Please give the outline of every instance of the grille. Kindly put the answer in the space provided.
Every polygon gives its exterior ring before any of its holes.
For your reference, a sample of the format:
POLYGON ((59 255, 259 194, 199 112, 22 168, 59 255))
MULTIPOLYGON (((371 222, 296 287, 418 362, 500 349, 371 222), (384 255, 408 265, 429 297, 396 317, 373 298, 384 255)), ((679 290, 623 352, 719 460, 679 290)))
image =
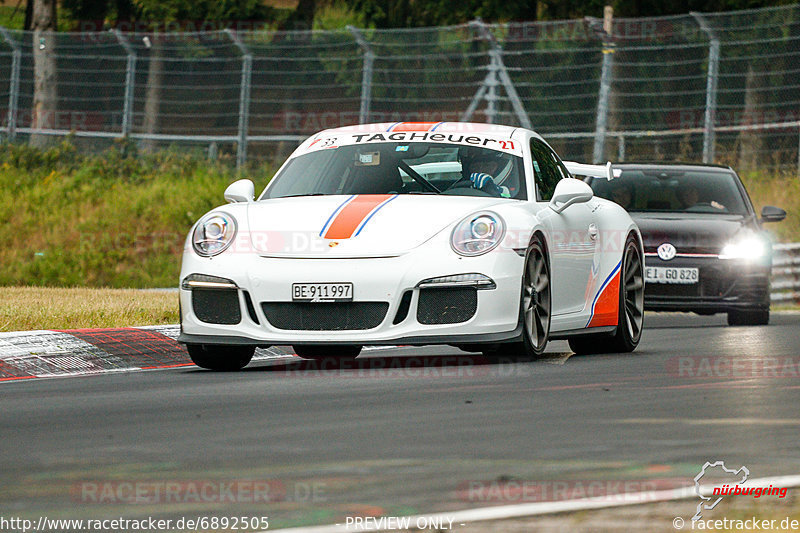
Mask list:
POLYGON ((237 290, 201 289, 192 289, 192 308, 195 315, 202 322, 214 324, 237 324, 241 322, 241 312, 237 290))
POLYGON ((699 284, 664 284, 651 282, 646 284, 645 289, 645 296, 664 297, 699 297, 699 284))
POLYGON ((477 290, 473 288, 432 288, 420 290, 419 301, 417 309, 417 321, 422 324, 430 325, 435 324, 452 324, 464 322, 473 317, 477 309, 477 290))
POLYGON ((262 308, 267 319, 275 328, 286 330, 332 331, 345 330, 364 330, 374 328, 380 325, 385 317, 389 307, 389 302, 335 302, 327 303, 263 302, 262 308))

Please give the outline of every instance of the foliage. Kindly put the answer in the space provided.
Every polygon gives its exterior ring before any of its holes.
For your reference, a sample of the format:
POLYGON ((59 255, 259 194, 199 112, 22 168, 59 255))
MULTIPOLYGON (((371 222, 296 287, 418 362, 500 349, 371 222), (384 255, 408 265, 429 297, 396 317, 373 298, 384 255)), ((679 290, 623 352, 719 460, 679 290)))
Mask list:
POLYGON ((334 0, 333 2, 318 7, 314 15, 313 30, 332 30, 341 29, 349 26, 353 26, 357 28, 368 28, 367 17, 361 12, 356 11, 353 7, 348 5, 344 0, 334 0))
POLYGON ((414 27, 461 24, 478 17, 490 22, 580 19, 586 16, 602 17, 605 4, 613 6, 615 17, 635 17, 686 14, 690 11, 711 12, 773 6, 777 4, 793 4, 796 0, 677 0, 659 2, 644 2, 637 0, 523 0, 516 2, 504 2, 497 0, 464 0, 457 2, 446 0, 399 0, 388 2, 381 0, 345 0, 346 4, 365 18, 368 25, 380 28, 414 27))
MULTIPOLYGON (((222 193, 228 184, 238 178, 234 170, 222 163, 210 163, 199 154, 171 151, 137 156, 136 148, 124 143, 99 155, 80 155, 68 141, 43 152, 24 145, 0 145, 0 187, 5 191, 0 200, 0 223, 8 236, 0 255, 0 285, 139 287, 167 287, 176 285, 184 239, 192 225, 203 213, 223 202, 222 193)), ((251 172, 260 188, 266 183, 266 169, 251 172)))
POLYGON ((108 20, 114 23, 132 20, 144 21, 151 25, 162 23, 189 21, 195 22, 206 21, 273 21, 278 15, 278 10, 266 5, 260 0, 87 0, 62 0, 61 5, 73 20, 103 21, 108 20))
POLYGON ((765 224, 765 229, 769 230, 777 242, 800 242, 800 180, 795 173, 788 173, 773 175, 762 171, 740 172, 741 178, 758 214, 764 205, 773 205, 783 209, 788 213, 786 218, 783 222, 765 224))

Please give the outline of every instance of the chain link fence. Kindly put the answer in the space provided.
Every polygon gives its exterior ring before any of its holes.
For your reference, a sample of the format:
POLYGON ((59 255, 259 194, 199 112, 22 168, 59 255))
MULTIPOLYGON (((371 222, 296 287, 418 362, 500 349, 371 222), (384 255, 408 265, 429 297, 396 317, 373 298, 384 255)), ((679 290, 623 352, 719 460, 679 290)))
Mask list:
POLYGON ((33 135, 56 137, 71 134, 86 149, 98 149, 126 136, 147 149, 170 145, 198 146, 212 157, 227 157, 239 164, 284 156, 305 137, 321 129, 363 122, 474 120, 531 127, 548 139, 565 158, 580 160, 672 160, 717 162, 741 168, 800 173, 800 4, 745 11, 614 20, 611 33, 605 33, 601 19, 499 24, 472 23, 447 27, 383 30, 349 28, 338 31, 280 32, 265 30, 176 33, 106 32, 41 34, 0 29, 0 81, 1 133, 7 140, 23 142, 33 135), (50 61, 53 73, 45 103, 34 104, 34 72, 37 62, 50 61))

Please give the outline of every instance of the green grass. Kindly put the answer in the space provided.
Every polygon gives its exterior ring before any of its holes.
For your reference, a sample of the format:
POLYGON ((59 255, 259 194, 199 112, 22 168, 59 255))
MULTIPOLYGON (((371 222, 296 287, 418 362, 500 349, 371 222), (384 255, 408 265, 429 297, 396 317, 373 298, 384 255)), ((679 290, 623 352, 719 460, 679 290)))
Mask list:
POLYGON ((178 296, 176 292, 115 289, 22 287, 1 287, 0 292, 0 331, 22 331, 44 329, 70 329, 174 324, 178 322, 178 296))
POLYGON ((794 173, 788 173, 773 175, 762 172, 748 172, 740 175, 758 214, 764 205, 773 205, 784 209, 788 213, 786 218, 783 222, 766 224, 765 228, 775 235, 777 242, 800 242, 800 178, 794 173))
POLYGON ((12 3, 0 5, 0 26, 10 29, 16 29, 21 30, 24 24, 26 7, 24 3, 17 4, 16 2, 10 2, 12 3))
MULTIPOLYGON (((45 151, 39 151, 23 145, 0 145, 0 225, 3 229, 3 246, 0 252, 0 286, 112 287, 120 288, 169 287, 177 286, 183 242, 192 224, 206 211, 224 202, 222 195, 225 188, 238 177, 229 165, 211 163, 200 155, 166 151, 151 155, 137 155, 131 147, 124 144, 98 155, 82 155, 68 142, 45 151)), ((267 170, 250 173, 260 188, 266 183, 267 170)))

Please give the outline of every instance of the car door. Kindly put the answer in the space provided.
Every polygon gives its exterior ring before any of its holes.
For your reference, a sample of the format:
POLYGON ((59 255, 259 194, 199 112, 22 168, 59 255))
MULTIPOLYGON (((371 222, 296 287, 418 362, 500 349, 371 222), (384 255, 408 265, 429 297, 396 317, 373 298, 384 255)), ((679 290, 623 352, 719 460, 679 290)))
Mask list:
MULTIPOLYGON (((573 204, 560 213, 548 209, 548 214, 542 221, 549 231, 548 240, 551 264, 551 284, 553 297, 552 311, 553 315, 579 312, 583 310, 588 297, 587 293, 595 276, 594 269, 598 230, 592 206, 594 202, 573 204)), ((556 184, 562 179, 573 179, 556 154, 542 141, 532 137, 530 147, 536 186, 537 201, 550 201, 556 184)))

